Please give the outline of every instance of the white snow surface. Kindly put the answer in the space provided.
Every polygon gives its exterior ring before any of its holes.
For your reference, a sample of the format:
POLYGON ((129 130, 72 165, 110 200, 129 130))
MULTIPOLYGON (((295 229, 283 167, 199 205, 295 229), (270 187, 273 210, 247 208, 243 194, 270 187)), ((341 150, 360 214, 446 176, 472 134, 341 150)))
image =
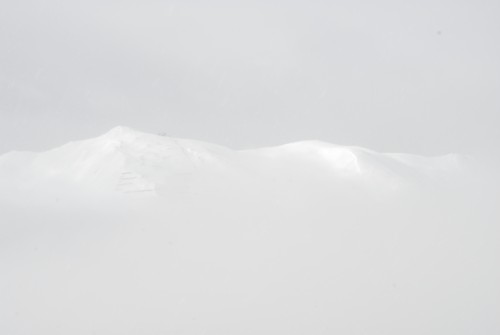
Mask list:
POLYGON ((142 133, 125 127, 118 127, 97 138, 71 143, 43 153, 13 152, 0 157, 0 334, 104 334, 500 334, 500 246, 498 180, 470 157, 452 154, 439 157, 378 153, 371 150, 316 141, 305 141, 268 148, 238 151, 207 143, 142 133))
POLYGON ((277 147, 243 151, 235 151, 215 145, 191 140, 178 139, 143 133, 124 127, 117 127, 102 136, 88 140, 70 143, 50 151, 39 153, 10 153, 0 158, 0 172, 5 179, 22 179, 23 183, 58 182, 86 189, 90 188, 127 193, 144 192, 156 193, 163 188, 171 188, 180 181, 191 181, 201 174, 221 177, 225 179, 235 174, 265 175, 274 178, 292 178, 321 179, 326 183, 332 183, 344 180, 368 184, 375 183, 382 187, 396 187, 403 183, 420 182, 424 179, 439 179, 461 171, 460 161, 467 158, 454 155, 433 158, 399 154, 381 154, 362 148, 336 145, 319 141, 306 141, 288 144, 277 147))

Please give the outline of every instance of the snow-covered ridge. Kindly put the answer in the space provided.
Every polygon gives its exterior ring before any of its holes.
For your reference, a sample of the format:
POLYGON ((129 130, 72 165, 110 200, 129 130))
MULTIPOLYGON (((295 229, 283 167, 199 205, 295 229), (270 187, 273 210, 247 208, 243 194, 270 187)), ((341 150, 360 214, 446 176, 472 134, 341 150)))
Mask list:
POLYGON ((463 158, 457 155, 448 155, 440 157, 427 157, 404 154, 384 154, 357 147, 341 146, 319 141, 302 141, 275 147, 238 151, 208 143, 144 133, 125 127, 116 127, 105 134, 95 138, 81 141, 71 142, 58 148, 40 153, 12 153, 0 156, 0 179, 5 178, 21 180, 25 183, 55 179, 69 183, 108 189, 126 193, 153 192, 162 187, 176 187, 181 189, 196 176, 209 174, 210 178, 239 175, 240 174, 277 177, 322 178, 326 180, 352 180, 365 182, 390 183, 409 181, 416 178, 433 178, 456 173, 461 167, 463 158))
POLYGON ((499 229, 498 188, 494 177, 481 184, 460 184, 464 163, 459 156, 425 157, 402 154, 382 154, 361 148, 341 146, 317 141, 304 141, 271 148, 237 151, 206 143, 147 134, 120 127, 96 138, 71 143, 43 153, 13 153, 0 157, 0 276, 1 311, 0 334, 187 334, 239 334, 243 328, 254 334, 362 334, 368 333, 389 334, 470 334, 469 330, 497 324, 493 311, 499 310, 499 229), (407 329, 393 326, 399 319, 407 329), (415 331, 415 324, 425 326, 415 331))

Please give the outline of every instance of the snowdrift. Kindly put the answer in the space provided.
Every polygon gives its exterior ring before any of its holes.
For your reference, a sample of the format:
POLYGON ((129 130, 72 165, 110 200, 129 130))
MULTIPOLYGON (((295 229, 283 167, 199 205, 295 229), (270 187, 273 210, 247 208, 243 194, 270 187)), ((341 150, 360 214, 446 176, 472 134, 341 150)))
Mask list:
POLYGON ((385 188, 396 188, 402 184, 437 183, 463 172, 467 158, 453 155, 432 158, 403 154, 381 154, 363 148, 340 146, 318 141, 308 141, 293 143, 277 147, 242 151, 237 151, 211 144, 143 133, 124 127, 117 127, 102 136, 93 139, 71 143, 50 151, 41 153, 25 153, 13 152, 0 157, 0 174, 3 180, 15 181, 15 187, 22 185, 33 190, 56 183, 74 187, 80 190, 91 189, 101 192, 137 193, 148 192, 155 194, 174 188, 177 193, 188 183, 203 182, 208 178, 235 179, 255 178, 320 180, 328 184, 345 181, 385 188), (182 180, 185 185, 178 185, 182 180))
POLYGON ((500 332, 500 269, 498 194, 494 180, 472 158, 453 154, 440 157, 426 157, 404 154, 384 154, 357 147, 340 146, 317 141, 304 141, 271 148, 237 151, 207 143, 143 133, 120 126, 97 138, 71 143, 44 153, 11 153, 0 156, 0 334, 399 334, 496 334, 500 332))

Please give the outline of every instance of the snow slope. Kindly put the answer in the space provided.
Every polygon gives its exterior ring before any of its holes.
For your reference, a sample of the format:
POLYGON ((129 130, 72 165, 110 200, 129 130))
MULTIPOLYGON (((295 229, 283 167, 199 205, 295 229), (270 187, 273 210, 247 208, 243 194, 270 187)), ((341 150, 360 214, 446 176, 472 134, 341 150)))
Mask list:
POLYGON ((363 148, 339 146, 317 141, 298 142, 276 147, 239 151, 196 141, 146 134, 119 126, 101 137, 72 143, 43 153, 10 153, 0 158, 0 334, 60 335, 99 334, 398 334, 500 334, 500 268, 498 192, 492 178, 480 183, 470 158, 456 155, 430 158, 405 154, 381 154, 363 148))
POLYGON ((424 179, 441 178, 458 173, 463 167, 460 163, 466 159, 455 155, 432 158, 399 154, 381 154, 363 148, 340 146, 318 141, 308 141, 293 143, 277 147, 243 151, 235 151, 215 145, 191 140, 178 139, 143 133, 124 127, 117 127, 97 138, 71 143, 47 152, 39 153, 11 153, 0 157, 0 175, 2 179, 16 180, 16 184, 33 184, 34 188, 38 183, 55 182, 76 186, 87 189, 91 188, 128 193, 137 193, 146 192, 157 193, 163 189, 179 188, 186 187, 185 182, 196 180, 199 175, 217 176, 227 178, 241 173, 278 178, 289 177, 311 179, 317 178, 330 181, 349 180, 364 183, 379 183, 378 186, 395 187, 399 183, 420 182, 424 179))

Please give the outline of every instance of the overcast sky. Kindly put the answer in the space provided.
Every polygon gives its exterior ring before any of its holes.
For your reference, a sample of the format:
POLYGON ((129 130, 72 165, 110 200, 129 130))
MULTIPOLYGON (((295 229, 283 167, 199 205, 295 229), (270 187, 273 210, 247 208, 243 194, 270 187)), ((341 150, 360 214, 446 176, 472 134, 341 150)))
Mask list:
POLYGON ((259 147, 307 139, 319 139, 340 144, 353 144, 381 151, 397 151, 430 154, 495 150, 500 141, 498 126, 500 119, 500 2, 496 0, 433 0, 405 1, 388 0, 310 1, 232 1, 212 0, 208 1, 38 0, 3 0, 0 6, 0 153, 12 150, 44 150, 72 140, 96 136, 119 124, 149 132, 164 132, 171 136, 197 139, 237 148, 259 147))

